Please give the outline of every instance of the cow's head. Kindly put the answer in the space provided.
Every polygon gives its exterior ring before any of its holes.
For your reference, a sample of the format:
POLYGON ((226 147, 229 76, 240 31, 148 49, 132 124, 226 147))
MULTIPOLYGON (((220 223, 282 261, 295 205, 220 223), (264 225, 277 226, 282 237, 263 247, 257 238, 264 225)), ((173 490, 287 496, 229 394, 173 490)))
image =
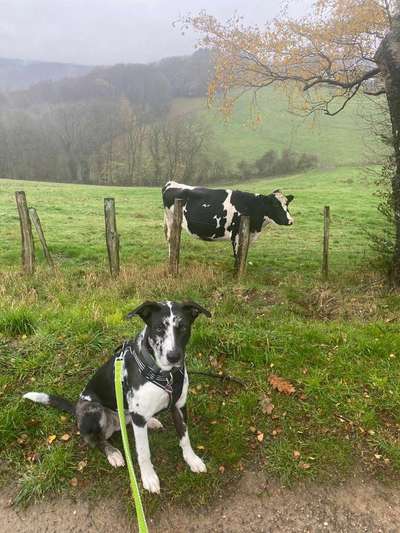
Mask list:
POLYGON ((273 193, 267 196, 263 196, 264 213, 266 217, 267 217, 277 224, 282 225, 291 225, 294 223, 294 219, 290 214, 288 208, 289 203, 293 201, 294 197, 293 195, 286 196, 279 190, 275 190, 273 193))

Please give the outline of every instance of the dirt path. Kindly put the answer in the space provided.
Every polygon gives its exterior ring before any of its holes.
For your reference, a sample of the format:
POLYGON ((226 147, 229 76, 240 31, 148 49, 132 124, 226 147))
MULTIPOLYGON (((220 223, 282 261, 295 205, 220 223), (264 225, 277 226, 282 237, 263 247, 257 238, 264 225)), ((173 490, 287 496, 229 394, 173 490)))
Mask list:
MULTIPOLYGON (((359 532, 400 532, 400 486, 387 486, 379 482, 357 478, 335 487, 323 487, 316 485, 299 486, 293 491, 267 482, 261 474, 247 473, 230 496, 226 498, 221 497, 213 507, 199 511, 185 511, 174 508, 163 512, 149 524, 151 532, 164 533, 176 531, 180 533, 207 532, 336 532, 350 533, 359 532)), ((84 501, 74 501, 65 498, 32 506, 25 511, 18 511, 9 505, 9 494, 3 492, 0 496, 0 533, 120 533, 135 530, 124 517, 123 510, 117 500, 100 501, 94 505, 84 501)))

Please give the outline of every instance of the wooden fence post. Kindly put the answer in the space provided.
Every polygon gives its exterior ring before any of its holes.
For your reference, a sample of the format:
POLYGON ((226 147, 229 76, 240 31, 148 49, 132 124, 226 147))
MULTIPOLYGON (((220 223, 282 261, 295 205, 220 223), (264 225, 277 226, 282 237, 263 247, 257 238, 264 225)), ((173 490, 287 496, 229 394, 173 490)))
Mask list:
POLYGON ((250 216, 240 216, 240 222, 238 238, 239 238, 237 254, 235 265, 236 274, 238 279, 245 274, 246 270, 247 262, 247 258, 250 241, 250 216))
POLYGON ((40 219, 35 208, 31 207, 29 210, 30 219, 35 227, 37 233, 42 246, 45 257, 49 266, 54 267, 54 263, 49 250, 47 244, 41 224, 40 219))
POLYGON ((115 203, 114 198, 105 198, 104 201, 105 229, 106 240, 109 262, 110 272, 112 276, 117 276, 120 271, 119 244, 119 236, 117 232, 116 220, 115 203))
POLYGON ((177 276, 179 272, 180 247, 181 237, 181 231, 183 215, 183 199, 175 199, 174 204, 173 222, 171 228, 169 244, 169 271, 173 276, 177 276))
POLYGON ((32 228, 27 205, 26 196, 24 191, 17 191, 15 194, 20 223, 22 248, 22 265, 23 269, 26 274, 33 274, 35 266, 34 241, 33 242, 32 228))
POLYGON ((325 205, 324 210, 324 224, 323 247, 323 252, 322 271, 322 275, 325 282, 328 278, 329 272, 329 242, 330 220, 330 207, 325 205))

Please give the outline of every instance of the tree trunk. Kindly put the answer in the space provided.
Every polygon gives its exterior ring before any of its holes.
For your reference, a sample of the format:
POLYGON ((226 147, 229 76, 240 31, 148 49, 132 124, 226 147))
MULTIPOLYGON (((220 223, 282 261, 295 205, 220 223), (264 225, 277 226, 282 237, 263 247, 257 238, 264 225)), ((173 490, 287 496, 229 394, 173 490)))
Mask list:
POLYGON ((393 145, 395 161, 395 171, 392 178, 392 191, 395 226, 395 242, 392 269, 391 273, 394 284, 400 287, 400 15, 393 18, 392 28, 387 35, 386 35, 376 53, 375 59, 381 70, 384 76, 386 93, 392 128, 393 145))

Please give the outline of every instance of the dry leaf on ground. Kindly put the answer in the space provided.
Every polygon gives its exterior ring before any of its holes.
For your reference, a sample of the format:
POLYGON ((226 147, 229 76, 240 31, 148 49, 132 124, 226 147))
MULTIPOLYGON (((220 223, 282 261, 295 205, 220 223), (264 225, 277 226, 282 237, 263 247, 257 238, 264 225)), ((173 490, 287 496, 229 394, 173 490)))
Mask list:
POLYGON ((270 415, 274 409, 274 406, 269 397, 265 396, 260 400, 261 408, 263 414, 267 414, 270 415))
POLYGON ((289 382, 283 378, 280 377, 275 374, 270 374, 269 378, 268 376, 268 381, 273 388, 278 391, 284 394, 290 395, 294 393, 295 393, 296 390, 294 386, 289 382))

